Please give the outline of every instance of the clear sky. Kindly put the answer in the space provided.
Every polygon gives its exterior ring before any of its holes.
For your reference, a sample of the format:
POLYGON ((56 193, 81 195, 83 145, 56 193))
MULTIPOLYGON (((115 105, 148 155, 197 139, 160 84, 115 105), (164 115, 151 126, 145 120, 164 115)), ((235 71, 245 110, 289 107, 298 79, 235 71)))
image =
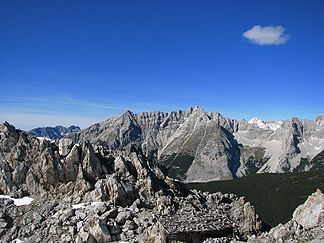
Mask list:
POLYGON ((266 120, 274 120, 292 117, 313 118, 324 112, 324 1, 316 0, 241 1, 225 0, 212 0, 88 1, 36 1, 0 0, 0 122, 6 120, 23 129, 28 129, 36 126, 77 124, 85 127, 113 115, 119 114, 128 109, 137 112, 158 110, 167 111, 183 109, 196 104, 208 111, 218 111, 228 117, 249 119, 256 116, 266 120))

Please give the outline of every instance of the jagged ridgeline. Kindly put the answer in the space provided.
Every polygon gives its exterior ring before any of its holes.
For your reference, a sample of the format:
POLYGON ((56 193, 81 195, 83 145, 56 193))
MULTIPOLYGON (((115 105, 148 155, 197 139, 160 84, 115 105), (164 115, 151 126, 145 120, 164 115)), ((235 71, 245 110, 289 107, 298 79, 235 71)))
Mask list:
MULTIPOLYGON (((109 147, 106 143, 94 145, 87 140, 76 142, 67 138, 53 140, 41 139, 17 129, 6 122, 0 126, 0 237, 3 242, 17 241, 32 242, 96 242, 100 243, 114 241, 151 242, 162 243, 175 241, 190 242, 229 242, 233 240, 247 240, 251 242, 283 241, 289 239, 308 241, 313 239, 320 240, 324 237, 322 232, 324 203, 322 194, 319 190, 294 212, 293 219, 283 226, 279 226, 269 233, 260 235, 264 227, 253 206, 242 197, 238 197, 233 194, 211 193, 188 190, 182 183, 165 175, 157 162, 151 161, 135 143, 127 144, 121 148, 117 147, 109 147)), ((223 146, 230 144, 233 137, 219 125, 216 133, 229 139, 223 146)), ((264 149, 252 149, 247 152, 259 157, 264 154, 264 149)))
POLYGON ((73 126, 66 127, 62 126, 50 127, 42 127, 34 128, 28 132, 38 137, 43 137, 51 139, 58 139, 70 134, 70 133, 77 132, 81 130, 80 127, 71 125, 73 126))
POLYGON ((123 150, 106 150, 104 146, 94 145, 87 141, 78 143, 66 138, 55 140, 40 139, 17 129, 7 123, 0 125, 0 239, 4 242, 18 241, 31 242, 96 242, 101 243, 115 241, 148 242, 164 242, 176 240, 200 242, 209 236, 228 241, 232 239, 247 239, 248 235, 261 233, 262 223, 251 204, 244 199, 231 194, 216 193, 212 194, 188 190, 182 183, 164 175, 157 164, 151 162, 136 145, 123 150), (29 196, 28 203, 18 205, 16 197, 29 196))
POLYGON ((225 180, 256 173, 283 173, 287 172, 315 170, 324 168, 324 159, 320 154, 324 149, 324 115, 320 116, 314 120, 308 120, 293 118, 283 121, 265 122, 256 118, 249 121, 226 118, 216 112, 206 112, 196 106, 183 111, 171 112, 147 112, 136 114, 129 111, 118 117, 110 118, 81 131, 67 136, 78 142, 89 141, 94 144, 101 145, 108 149, 123 149, 135 144, 143 150, 144 154, 152 160, 163 165, 170 176, 186 182, 203 182, 217 180, 225 180))

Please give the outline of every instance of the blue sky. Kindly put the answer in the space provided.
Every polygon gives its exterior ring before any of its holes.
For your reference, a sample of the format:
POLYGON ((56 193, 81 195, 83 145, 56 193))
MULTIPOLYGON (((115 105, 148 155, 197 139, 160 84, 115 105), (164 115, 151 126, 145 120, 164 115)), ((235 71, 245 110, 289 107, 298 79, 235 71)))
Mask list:
POLYGON ((324 2, 315 0, 245 1, 222 0, 216 1, 208 0, 134 1, 20 1, 2 0, 0 6, 0 120, 6 120, 23 129, 29 129, 36 126, 63 124, 76 124, 84 127, 129 109, 135 112, 158 110, 167 111, 183 109, 196 104, 208 111, 218 111, 228 117, 249 119, 256 116, 266 120, 283 119, 294 116, 305 118, 313 118, 324 112, 324 2))

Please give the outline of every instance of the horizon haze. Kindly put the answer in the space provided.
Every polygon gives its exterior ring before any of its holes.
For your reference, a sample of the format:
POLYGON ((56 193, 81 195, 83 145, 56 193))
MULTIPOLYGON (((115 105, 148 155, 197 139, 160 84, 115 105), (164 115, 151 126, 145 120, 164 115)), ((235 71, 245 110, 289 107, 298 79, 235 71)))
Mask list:
POLYGON ((82 1, 2 1, 0 5, 0 81, 2 91, 0 95, 0 122, 7 121, 24 130, 42 126, 65 125, 75 124, 84 127, 130 110, 136 113, 147 111, 168 111, 184 109, 196 104, 207 111, 217 111, 226 117, 248 120, 253 117, 259 117, 265 121, 286 119, 290 117, 312 119, 323 113, 324 68, 324 3, 320 1, 278 1, 223 1, 123 1, 96 1, 96 4, 82 1))

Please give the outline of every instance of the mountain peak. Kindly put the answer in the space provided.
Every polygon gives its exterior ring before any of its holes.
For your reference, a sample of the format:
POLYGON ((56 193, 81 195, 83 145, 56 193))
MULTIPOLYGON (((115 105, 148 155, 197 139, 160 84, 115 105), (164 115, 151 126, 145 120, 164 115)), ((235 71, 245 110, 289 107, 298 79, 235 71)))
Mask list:
POLYGON ((314 119, 318 122, 319 121, 324 121, 324 114, 322 114, 317 117, 314 119))
POLYGON ((203 112, 205 112, 201 107, 197 106, 193 106, 189 107, 186 111, 189 113, 192 113, 196 111, 201 112, 205 113, 203 112))
POLYGON ((134 113, 132 111, 128 110, 122 114, 121 117, 124 119, 128 119, 133 120, 134 118, 134 113))

